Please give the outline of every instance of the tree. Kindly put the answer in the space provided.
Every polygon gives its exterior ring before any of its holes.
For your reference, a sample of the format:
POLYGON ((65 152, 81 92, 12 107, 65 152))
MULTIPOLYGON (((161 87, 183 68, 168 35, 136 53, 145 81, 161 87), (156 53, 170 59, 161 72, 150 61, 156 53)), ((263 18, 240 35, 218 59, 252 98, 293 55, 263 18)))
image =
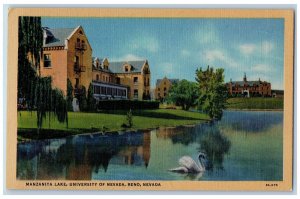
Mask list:
POLYGON ((198 83, 199 90, 198 107, 201 110, 207 113, 211 119, 215 119, 219 120, 222 117, 226 102, 227 98, 227 89, 224 83, 224 74, 223 76, 224 70, 222 68, 214 70, 213 68, 208 66, 206 70, 204 71, 203 72, 202 68, 196 70, 196 80, 198 83))
POLYGON ((71 82, 69 78, 67 80, 67 105, 68 111, 73 111, 73 105, 72 107, 73 97, 73 90, 74 90, 71 82))
POLYGON ((93 85, 90 83, 88 90, 87 97, 87 111, 93 112, 94 111, 97 109, 97 102, 93 95, 93 85))
POLYGON ((50 122, 51 112, 61 123, 66 122, 68 127, 67 104, 64 95, 60 90, 52 89, 52 82, 51 77, 40 77, 40 57, 42 52, 43 38, 43 31, 41 25, 41 17, 19 17, 18 58, 18 97, 24 99, 27 106, 28 110, 36 110, 37 116, 37 128, 38 134, 41 129, 44 120, 48 117, 50 127, 50 122))
POLYGON ((198 88, 196 83, 185 80, 182 80, 178 82, 174 84, 173 84, 168 93, 168 95, 166 99, 167 101, 172 102, 182 107, 183 110, 189 110, 191 106, 195 106, 197 101, 198 95, 198 88))
POLYGON ((82 86, 80 93, 80 94, 77 95, 77 96, 79 103, 79 107, 80 111, 87 111, 88 109, 87 99, 86 90, 85 86, 82 86))

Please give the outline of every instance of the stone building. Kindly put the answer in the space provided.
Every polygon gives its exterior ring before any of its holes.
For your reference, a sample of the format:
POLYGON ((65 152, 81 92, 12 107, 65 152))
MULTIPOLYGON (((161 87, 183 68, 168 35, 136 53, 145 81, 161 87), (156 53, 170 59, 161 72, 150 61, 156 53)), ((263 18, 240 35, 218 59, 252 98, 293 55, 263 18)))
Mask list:
POLYGON ((243 81, 234 81, 230 80, 230 82, 227 82, 226 85, 229 95, 232 96, 237 97, 235 96, 253 97, 257 96, 271 97, 271 83, 265 81, 261 81, 259 77, 259 80, 257 81, 248 81, 245 73, 244 76, 243 81))
POLYGON ((40 70, 41 76, 52 76, 52 85, 57 88, 61 89, 66 96, 67 90, 67 79, 70 80, 74 89, 74 95, 81 92, 82 86, 88 88, 92 80, 92 49, 87 37, 86 36, 82 27, 80 26, 74 28, 68 28, 52 29, 45 27, 43 30, 44 39, 43 46, 43 51, 41 57, 41 63, 40 70))
POLYGON ((146 99, 150 99, 150 68, 147 60, 135 61, 113 62, 110 63, 107 58, 101 59, 92 57, 92 48, 82 27, 79 26, 75 28, 67 28, 51 29, 47 27, 43 28, 44 41, 43 42, 43 50, 41 56, 41 65, 40 70, 41 76, 52 76, 52 86, 62 90, 65 95, 67 94, 67 83, 68 79, 71 81, 75 97, 83 93, 83 88, 88 89, 91 83, 93 85, 94 97, 99 100, 104 99, 136 99, 141 100, 146 99))
MULTIPOLYGON (((118 89, 124 90, 124 88, 127 88, 126 95, 129 99, 146 100, 150 99, 150 70, 149 65, 147 60, 133 61, 113 62, 109 62, 107 58, 104 59, 94 58, 93 65, 93 83, 102 83, 102 87, 106 86, 114 86, 118 89), (121 88, 117 88, 118 85, 121 88)), ((101 93, 102 95, 98 97, 110 97, 112 96, 107 94, 101 93)))
POLYGON ((156 86, 154 94, 156 100, 158 100, 163 101, 167 95, 168 93, 168 92, 173 84, 179 82, 179 79, 169 79, 166 77, 162 78, 164 79, 157 79, 156 86))

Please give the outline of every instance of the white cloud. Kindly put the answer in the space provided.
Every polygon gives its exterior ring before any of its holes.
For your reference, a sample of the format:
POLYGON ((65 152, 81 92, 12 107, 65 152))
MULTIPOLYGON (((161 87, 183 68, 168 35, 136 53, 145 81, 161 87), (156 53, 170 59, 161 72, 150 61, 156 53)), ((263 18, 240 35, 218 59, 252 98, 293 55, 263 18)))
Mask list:
POLYGON ((213 64, 217 62, 220 62, 225 64, 226 66, 231 67, 237 67, 238 65, 238 63, 233 59, 229 56, 227 54, 224 50, 220 49, 215 49, 213 50, 207 50, 202 53, 204 57, 203 57, 208 63, 212 63, 213 64))
POLYGON ((154 53, 158 51, 159 47, 159 43, 157 39, 153 37, 143 36, 145 37, 139 37, 134 39, 130 42, 129 43, 129 47, 130 47, 134 50, 145 50, 149 52, 154 53))
POLYGON ((271 67, 269 65, 265 64, 257 64, 255 65, 250 69, 254 72, 270 72, 271 71, 271 67))
POLYGON ((110 58, 109 61, 133 61, 142 60, 146 59, 137 55, 131 54, 127 54, 125 55, 124 55, 120 57, 117 58, 115 57, 110 58))
POLYGON ((198 43, 203 44, 215 44, 220 42, 220 38, 218 33, 217 32, 215 27, 211 25, 203 25, 197 32, 196 30, 195 38, 198 43))
POLYGON ((173 64, 169 62, 167 62, 159 64, 159 69, 164 76, 167 76, 173 73, 174 73, 173 70, 173 64))
POLYGON ((241 53, 247 56, 253 54, 254 50, 255 52, 256 46, 255 44, 243 44, 239 46, 239 49, 241 53))
POLYGON ((259 55, 265 57, 266 57, 266 55, 272 52, 274 48, 274 44, 272 42, 266 41, 264 41, 260 43, 247 43, 239 45, 238 48, 242 55, 248 56, 252 55, 254 56, 259 55))
POLYGON ((188 50, 185 49, 181 50, 180 54, 182 55, 180 56, 187 57, 191 55, 191 52, 188 50))
POLYGON ((267 54, 271 52, 274 48, 274 44, 268 41, 264 41, 263 43, 262 41, 261 48, 262 53, 267 54))

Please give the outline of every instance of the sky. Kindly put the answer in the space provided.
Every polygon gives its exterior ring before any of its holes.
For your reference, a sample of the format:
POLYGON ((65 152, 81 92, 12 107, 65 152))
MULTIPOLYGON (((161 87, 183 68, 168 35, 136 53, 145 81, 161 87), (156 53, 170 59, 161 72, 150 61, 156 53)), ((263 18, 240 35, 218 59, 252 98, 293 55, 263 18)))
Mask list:
POLYGON ((272 89, 283 89, 284 39, 284 19, 250 19, 190 18, 186 19, 180 18, 60 18, 47 17, 42 19, 42 26, 46 26, 50 28, 74 28, 80 25, 82 26, 92 48, 94 57, 102 58, 107 57, 109 61, 129 61, 147 59, 151 70, 151 87, 154 88, 156 80, 166 77, 171 78, 186 79, 191 81, 195 81, 195 73, 196 69, 201 67, 206 69, 208 65, 214 68, 224 68, 225 82, 231 81, 242 81, 245 72, 249 81, 261 80, 271 82, 272 89))

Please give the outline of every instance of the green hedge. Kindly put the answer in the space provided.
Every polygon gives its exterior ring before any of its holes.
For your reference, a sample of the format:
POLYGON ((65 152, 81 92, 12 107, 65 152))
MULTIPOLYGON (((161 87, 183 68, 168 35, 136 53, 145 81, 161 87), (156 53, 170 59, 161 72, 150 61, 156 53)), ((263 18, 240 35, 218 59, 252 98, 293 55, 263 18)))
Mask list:
POLYGON ((120 110, 137 109, 158 109, 159 107, 159 102, 157 101, 146 101, 128 100, 102 100, 98 102, 98 109, 101 110, 120 110))

